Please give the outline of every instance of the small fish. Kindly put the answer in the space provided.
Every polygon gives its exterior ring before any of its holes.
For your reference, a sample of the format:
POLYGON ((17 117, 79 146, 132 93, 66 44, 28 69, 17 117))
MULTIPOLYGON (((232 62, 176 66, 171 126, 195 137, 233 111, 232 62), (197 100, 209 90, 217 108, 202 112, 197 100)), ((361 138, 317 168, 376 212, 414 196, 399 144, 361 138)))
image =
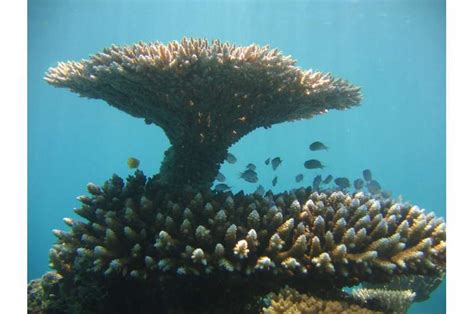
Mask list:
POLYGON ((392 196, 392 192, 388 191, 382 191, 381 195, 382 195, 383 198, 390 198, 392 196))
POLYGON ((259 185, 257 189, 256 189, 254 193, 259 195, 262 196, 264 195, 265 191, 264 187, 261 185, 259 185))
POLYGON ((278 179, 278 178, 279 177, 275 176, 272 181, 272 186, 276 186, 278 179))
POLYGON ((371 181, 367 183, 367 187, 370 193, 373 194, 380 194, 381 190, 381 187, 379 183, 375 180, 371 180, 371 181))
POLYGON ((321 164, 321 162, 315 159, 312 159, 305 161, 304 166, 305 168, 310 169, 324 168, 325 166, 321 164))
POLYGON ((350 186, 350 182, 347 178, 343 177, 338 177, 340 178, 336 178, 334 181, 338 187, 339 186, 342 189, 348 188, 350 186))
POLYGON ((315 190, 319 189, 319 187, 321 183, 322 179, 321 175, 317 175, 313 180, 313 190, 315 190))
POLYGON ((140 163, 141 162, 137 159, 133 157, 129 157, 127 161, 128 167, 131 169, 138 168, 138 167, 140 163))
POLYGON ((324 180, 323 182, 324 184, 328 184, 332 181, 333 177, 332 175, 328 175, 324 180))
POLYGON ((232 164, 236 163, 237 159, 233 154, 229 153, 228 152, 226 159, 227 162, 231 164, 232 164))
POLYGON ((221 192, 223 192, 230 189, 230 188, 227 184, 221 183, 222 184, 218 184, 215 186, 215 190, 221 192))
POLYGON ((219 171, 216 177, 216 180, 220 182, 224 182, 226 179, 226 177, 221 173, 219 171))
POLYGON ((364 180, 368 182, 372 180, 372 174, 370 169, 367 169, 363 171, 363 174, 364 180))
POLYGON ((250 163, 246 166, 246 170, 247 169, 254 171, 256 170, 256 165, 252 163, 250 163))
POLYGON ((358 178, 359 179, 354 180, 353 184, 355 189, 357 190, 361 190, 363 188, 364 182, 362 179, 358 178))
POLYGON ((282 162, 281 158, 279 157, 277 157, 271 160, 272 167, 273 171, 274 169, 275 171, 282 162))
POLYGON ((267 158, 265 161, 265 165, 269 165, 270 161, 271 158, 267 158))
POLYGON ((329 148, 322 143, 317 141, 310 144, 309 148, 311 151, 324 150, 329 150, 327 149, 329 148))
POLYGON ((241 173, 240 174, 240 178, 244 179, 246 181, 251 183, 255 183, 258 182, 258 177, 256 172, 252 170, 248 169, 241 173))
POLYGON ((298 174, 295 178, 295 179, 297 183, 302 181, 303 179, 303 174, 298 174))

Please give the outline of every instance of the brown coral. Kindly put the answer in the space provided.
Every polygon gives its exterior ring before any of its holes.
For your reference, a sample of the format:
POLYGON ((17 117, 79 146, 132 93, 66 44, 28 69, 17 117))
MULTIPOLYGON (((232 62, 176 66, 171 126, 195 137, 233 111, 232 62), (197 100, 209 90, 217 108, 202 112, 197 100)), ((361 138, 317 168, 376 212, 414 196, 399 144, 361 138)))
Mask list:
POLYGON ((342 80, 333 78, 330 74, 302 70, 295 66, 296 61, 275 49, 253 45, 241 47, 215 40, 210 43, 205 39, 184 39, 180 42, 139 44, 122 47, 112 46, 86 60, 62 63, 48 71, 45 78, 47 82, 59 87, 66 87, 82 96, 103 99, 111 105, 136 117, 145 118, 146 123, 153 123, 162 127, 173 145, 167 152, 161 168, 162 179, 169 184, 209 187, 217 173, 219 165, 224 160, 228 147, 246 134, 258 127, 268 127, 276 123, 307 118, 323 113, 330 109, 344 109, 358 104, 361 100, 360 89, 342 80))
POLYGON ((175 198, 159 185, 157 179, 150 179, 146 185, 144 175, 138 171, 125 187, 120 178, 114 177, 103 188, 90 184, 87 188, 93 195, 78 197, 84 205, 75 212, 87 219, 86 223, 65 219, 72 232, 54 231, 59 240, 50 253, 52 266, 62 274, 73 272, 75 265, 80 264, 82 269, 113 277, 122 276, 134 279, 145 280, 167 273, 183 275, 201 275, 231 272, 247 275, 263 273, 276 277, 287 278, 295 275, 324 282, 329 286, 348 286, 364 281, 372 282, 383 281, 396 274, 437 274, 445 266, 445 234, 443 220, 412 205, 396 203, 388 199, 372 199, 362 192, 353 194, 336 192, 330 194, 313 192, 308 188, 278 195, 239 194, 202 192, 192 193, 175 198), (255 210, 260 218, 256 219, 255 210))
POLYGON ((262 314, 374 314, 376 313, 381 314, 384 312, 377 311, 362 307, 358 305, 349 303, 346 301, 330 299, 323 299, 318 297, 300 293, 297 290, 286 287, 277 294, 272 297, 270 306, 262 309, 262 314))
POLYGON ((383 309, 387 313, 406 313, 406 312, 412 303, 416 295, 416 293, 411 290, 397 290, 377 289, 373 289, 359 288, 352 291, 352 297, 364 303, 372 302, 377 304, 377 306, 383 309))

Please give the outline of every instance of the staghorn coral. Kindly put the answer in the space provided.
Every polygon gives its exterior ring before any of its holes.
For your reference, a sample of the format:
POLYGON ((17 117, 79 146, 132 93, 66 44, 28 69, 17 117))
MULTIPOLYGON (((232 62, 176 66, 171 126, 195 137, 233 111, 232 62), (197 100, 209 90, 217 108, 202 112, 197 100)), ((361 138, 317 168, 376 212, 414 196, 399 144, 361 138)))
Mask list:
POLYGON ((362 282, 384 282, 395 274, 413 274, 436 275, 445 267, 445 232, 443 220, 414 206, 398 203, 389 199, 372 199, 362 192, 352 194, 340 192, 329 194, 313 192, 310 188, 274 195, 270 191, 264 196, 258 194, 199 192, 177 193, 161 184, 159 176, 147 179, 140 170, 129 177, 126 185, 117 175, 105 183, 104 188, 90 183, 87 188, 91 195, 77 197, 83 205, 74 211, 87 222, 66 218, 64 222, 72 228, 70 232, 55 230, 58 241, 50 251, 51 266, 66 278, 82 272, 95 275, 102 280, 127 280, 147 282, 161 282, 169 292, 173 290, 164 284, 167 279, 181 277, 198 277, 212 279, 231 277, 235 285, 259 293, 275 283, 290 283, 304 287, 331 288, 354 285, 362 282))
POLYGON ((375 302, 379 307, 383 309, 385 313, 406 313, 409 307, 412 303, 415 297, 416 293, 411 290, 397 290, 377 289, 373 289, 359 288, 352 291, 352 297, 364 303, 375 302))
POLYGON ((163 181, 169 184, 180 186, 188 184, 194 187, 209 187, 217 174, 220 163, 224 161, 228 147, 253 130, 259 127, 269 127, 273 124, 311 117, 331 109, 344 109, 359 104, 361 98, 360 89, 327 73, 305 71, 295 66, 297 61, 275 49, 253 45, 242 47, 216 40, 209 43, 206 39, 183 39, 179 42, 175 41, 168 44, 156 43, 146 44, 141 42, 130 46, 107 48, 88 59, 77 62, 60 63, 46 73, 45 80, 54 86, 67 88, 85 97, 102 99, 111 105, 135 117, 144 118, 146 123, 153 123, 163 128, 173 146, 166 153, 160 171, 163 181))
POLYGON ((270 306, 262 308, 262 314, 336 314, 340 313, 349 314, 373 314, 377 313, 381 314, 384 312, 377 311, 362 307, 356 304, 352 304, 347 301, 330 299, 323 299, 318 297, 300 293, 297 290, 286 287, 278 292, 278 294, 272 296, 270 306))

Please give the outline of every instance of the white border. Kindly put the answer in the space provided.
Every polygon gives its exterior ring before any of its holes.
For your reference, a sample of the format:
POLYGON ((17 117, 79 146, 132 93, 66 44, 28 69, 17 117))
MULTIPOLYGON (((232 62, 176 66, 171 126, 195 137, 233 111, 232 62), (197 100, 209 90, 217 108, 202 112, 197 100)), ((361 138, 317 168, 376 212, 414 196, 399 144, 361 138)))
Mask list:
POLYGON ((0 5, 0 15, 1 45, 0 49, 1 71, 0 77, 1 81, 0 113, 1 121, 1 180, 0 197, 1 201, 0 246, 1 251, 0 264, 0 313, 26 313, 27 251, 27 118, 27 2, 21 1, 2 1, 0 5))

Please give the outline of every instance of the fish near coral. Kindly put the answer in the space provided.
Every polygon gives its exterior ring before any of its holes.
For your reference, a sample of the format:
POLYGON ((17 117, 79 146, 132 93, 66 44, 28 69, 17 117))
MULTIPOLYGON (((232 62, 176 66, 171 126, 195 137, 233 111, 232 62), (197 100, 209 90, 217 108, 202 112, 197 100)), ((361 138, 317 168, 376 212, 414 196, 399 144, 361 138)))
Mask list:
POLYGON ((224 192, 225 191, 230 190, 230 188, 227 184, 221 183, 222 184, 218 184, 215 186, 215 190, 220 192, 224 192))
POLYGON ((298 183, 302 181, 303 179, 303 174, 299 174, 295 177, 295 181, 298 183))
POLYGON ((219 171, 216 177, 216 180, 220 182, 224 182, 226 179, 226 177, 220 172, 219 171))
POLYGON ((328 184, 332 181, 333 177, 332 175, 328 175, 323 181, 323 184, 328 184))
POLYGON ((133 157, 129 157, 127 161, 127 164, 130 169, 133 169, 138 168, 138 167, 140 163, 141 162, 137 159, 133 157))
POLYGON ((229 163, 232 164, 236 163, 237 159, 233 154, 229 153, 228 152, 225 160, 229 163))
POLYGON ((350 185, 350 181, 348 179, 344 177, 339 177, 341 178, 336 178, 334 181, 338 187, 342 188, 340 189, 345 189, 349 187, 350 185))
POLYGON ((256 172, 252 170, 248 169, 241 173, 240 174, 240 178, 244 179, 245 181, 250 183, 254 183, 258 182, 258 177, 256 172))
POLYGON ((310 160, 305 161, 304 166, 305 168, 310 169, 321 169, 325 167, 319 160, 314 159, 310 159, 310 160))

